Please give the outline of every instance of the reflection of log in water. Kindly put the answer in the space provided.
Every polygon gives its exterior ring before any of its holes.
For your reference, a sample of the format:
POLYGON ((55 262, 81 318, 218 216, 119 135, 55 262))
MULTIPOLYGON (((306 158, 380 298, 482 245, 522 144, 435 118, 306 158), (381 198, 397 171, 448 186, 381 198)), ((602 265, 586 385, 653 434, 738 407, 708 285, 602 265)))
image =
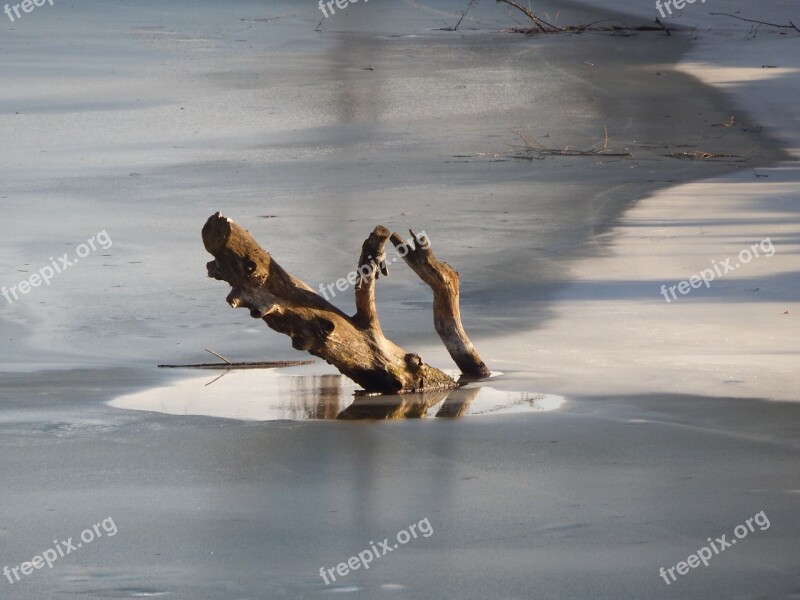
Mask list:
POLYGON ((437 413, 436 417, 452 418, 462 416, 467 413, 471 405, 475 398, 481 390, 481 387, 467 388, 462 387, 451 391, 442 406, 437 413))
POLYGON ((315 419, 335 419, 339 411, 339 408, 342 403, 341 384, 340 386, 341 377, 337 375, 324 375, 319 377, 315 377, 313 383, 310 385, 309 396, 315 391, 318 395, 318 399, 315 405, 310 406, 306 411, 307 415, 306 418, 315 419))
POLYGON ((407 418, 425 418, 430 408, 444 401, 436 416, 441 417, 456 417, 461 416, 467 412, 471 403, 481 389, 477 388, 461 388, 420 393, 397 395, 382 395, 376 396, 360 395, 355 398, 354 402, 340 413, 336 418, 344 420, 381 420, 407 418))

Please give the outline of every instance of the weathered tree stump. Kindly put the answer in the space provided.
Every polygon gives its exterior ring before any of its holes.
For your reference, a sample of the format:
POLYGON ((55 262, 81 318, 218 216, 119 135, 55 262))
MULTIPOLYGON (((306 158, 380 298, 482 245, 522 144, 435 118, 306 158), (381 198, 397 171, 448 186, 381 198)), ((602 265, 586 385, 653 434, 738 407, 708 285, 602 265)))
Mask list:
MULTIPOLYGON (((384 247, 391 233, 383 226, 377 226, 364 243, 358 267, 361 276, 355 288, 356 314, 351 317, 345 314, 277 264, 246 230, 218 212, 209 218, 201 232, 205 248, 215 259, 207 264, 208 276, 229 283, 232 289, 226 300, 234 308, 247 308, 254 318, 263 319, 270 328, 291 337, 293 347, 323 359, 371 393, 404 393, 451 389, 459 385, 449 375, 424 363, 420 357, 399 347, 384 336, 378 318, 375 303, 375 287, 379 272, 388 273, 384 257, 384 247)), ((458 274, 450 266, 435 259, 430 249, 416 243, 412 249, 409 245, 403 260, 434 290, 434 326, 462 373, 473 378, 487 377, 490 373, 465 333, 460 319, 458 274)), ((397 233, 391 235, 394 246, 405 243, 397 233)))

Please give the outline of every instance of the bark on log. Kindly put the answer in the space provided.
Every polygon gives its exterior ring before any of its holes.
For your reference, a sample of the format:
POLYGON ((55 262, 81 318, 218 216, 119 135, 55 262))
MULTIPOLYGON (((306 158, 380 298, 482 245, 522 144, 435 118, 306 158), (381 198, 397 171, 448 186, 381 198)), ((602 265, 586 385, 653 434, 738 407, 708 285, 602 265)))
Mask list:
MULTIPOLYGON (((291 337, 293 347, 324 359, 369 392, 384 393, 403 393, 451 389, 458 385, 450 376, 424 363, 418 355, 404 350, 386 338, 381 329, 375 304, 375 284, 380 271, 387 275, 383 249, 390 236, 389 229, 377 226, 364 243, 359 263, 361 277, 356 286, 355 294, 357 313, 350 318, 302 282, 289 274, 255 241, 248 231, 218 212, 209 218, 201 232, 205 248, 215 259, 207 264, 208 276, 229 283, 232 289, 226 300, 234 308, 249 308, 251 316, 264 320, 270 328, 291 337)), ((419 272, 430 278, 429 269, 438 274, 442 264, 453 273, 430 284, 434 291, 435 307, 441 304, 441 315, 435 319, 442 339, 455 340, 451 353, 464 373, 474 376, 477 372, 488 374, 488 369, 476 370, 474 360, 480 361, 461 326, 458 308, 458 276, 450 267, 435 260, 431 254, 419 254, 439 268, 430 267, 419 272), (453 293, 454 283, 455 299, 445 297, 453 293), (456 321, 448 324, 448 315, 456 321)))

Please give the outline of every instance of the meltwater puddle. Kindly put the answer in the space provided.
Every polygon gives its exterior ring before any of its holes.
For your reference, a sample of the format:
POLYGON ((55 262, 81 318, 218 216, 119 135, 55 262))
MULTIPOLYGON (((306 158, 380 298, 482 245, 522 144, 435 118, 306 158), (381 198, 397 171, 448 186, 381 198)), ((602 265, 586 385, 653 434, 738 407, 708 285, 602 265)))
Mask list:
POLYGON ((358 386, 342 375, 325 375, 317 376, 284 374, 273 370, 228 371, 222 377, 205 375, 179 380, 169 385, 125 395, 108 402, 110 406, 123 409, 158 412, 176 415, 195 415, 258 421, 328 419, 382 419, 473 416, 556 410, 565 400, 560 396, 523 392, 509 392, 473 383, 453 390, 400 395, 354 396, 358 386))

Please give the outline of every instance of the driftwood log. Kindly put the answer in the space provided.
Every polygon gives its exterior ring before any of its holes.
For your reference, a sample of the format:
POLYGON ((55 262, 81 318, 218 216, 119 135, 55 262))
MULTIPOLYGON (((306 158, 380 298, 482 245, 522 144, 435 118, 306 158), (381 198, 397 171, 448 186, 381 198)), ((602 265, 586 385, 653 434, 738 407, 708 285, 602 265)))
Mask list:
MULTIPOLYGON (((215 259, 207 264, 208 276, 229 283, 232 289, 226 300, 233 308, 248 308, 252 317, 262 319, 271 329, 290 336, 295 349, 304 350, 327 361, 369 393, 405 393, 452 389, 459 384, 445 373, 424 363, 418 355, 402 349, 384 336, 378 318, 375 302, 375 287, 379 273, 388 274, 383 250, 388 239, 396 246, 407 243, 397 234, 392 234, 383 226, 376 227, 363 244, 358 266, 360 277, 355 287, 356 315, 348 316, 301 281, 288 273, 256 242, 248 231, 218 212, 209 218, 202 230, 203 245, 215 259)), ((411 231, 416 244, 407 245, 404 260, 433 291, 434 326, 463 375, 474 379, 488 377, 490 373, 464 331, 460 318, 458 273, 445 263, 437 261, 429 247, 425 248, 411 231)))

